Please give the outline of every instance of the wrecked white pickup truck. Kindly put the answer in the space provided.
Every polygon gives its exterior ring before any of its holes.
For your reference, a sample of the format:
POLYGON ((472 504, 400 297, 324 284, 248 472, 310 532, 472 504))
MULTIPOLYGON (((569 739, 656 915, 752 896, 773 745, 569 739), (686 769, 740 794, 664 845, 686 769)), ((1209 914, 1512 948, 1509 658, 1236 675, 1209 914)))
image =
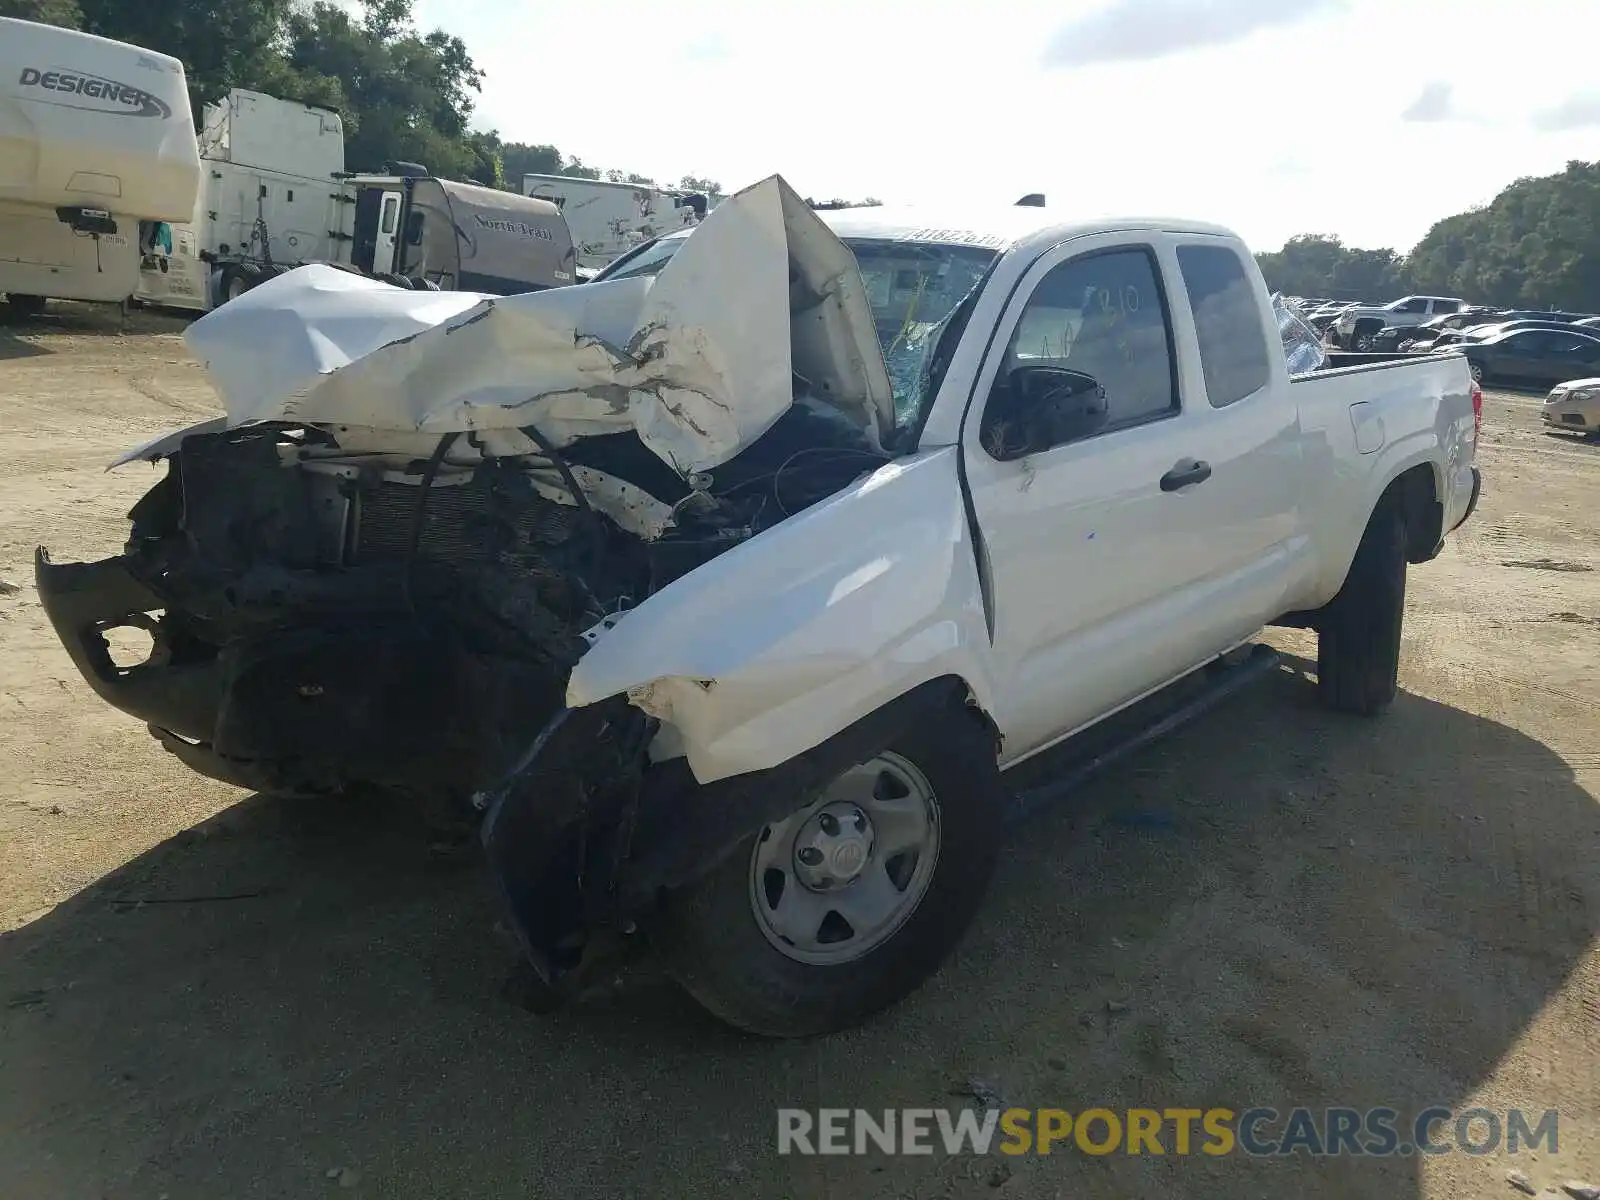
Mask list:
POLYGON ((198 771, 251 788, 332 793, 358 783, 476 798, 490 867, 531 963, 556 986, 640 930, 695 997, 732 1024, 775 1036, 832 1030, 898 1000, 935 969, 977 907, 1002 837, 1003 772, 1240 646, 1271 622, 1318 629, 1320 693, 1336 709, 1373 714, 1394 697, 1407 563, 1429 560, 1476 503, 1479 395, 1460 357, 1415 357, 1289 376, 1266 290, 1246 248, 1223 229, 1171 221, 1069 222, 1036 207, 937 217, 874 209, 814 214, 776 177, 729 199, 690 233, 646 246, 589 284, 508 299, 404 291, 311 266, 270 281, 192 326, 187 337, 226 400, 227 417, 144 446, 124 461, 167 459, 167 474, 133 509, 126 553, 94 564, 37 563, 38 590, 63 643, 93 687, 198 771), (132 624, 154 637, 148 662, 118 666, 102 634, 132 624))

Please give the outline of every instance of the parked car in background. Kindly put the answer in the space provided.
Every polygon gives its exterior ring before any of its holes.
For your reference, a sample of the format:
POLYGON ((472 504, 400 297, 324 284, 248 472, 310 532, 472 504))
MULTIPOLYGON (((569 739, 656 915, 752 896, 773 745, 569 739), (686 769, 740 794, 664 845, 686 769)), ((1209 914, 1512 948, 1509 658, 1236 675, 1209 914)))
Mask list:
POLYGON ((1498 334, 1480 341, 1465 341, 1453 347, 1467 358, 1472 379, 1481 384, 1492 380, 1542 384, 1555 384, 1600 375, 1600 337, 1572 329, 1544 328, 1526 328, 1498 334))
POLYGON ((1447 331, 1438 335, 1432 344, 1432 349, 1442 349, 1448 346, 1466 342, 1484 341, 1504 334, 1526 329, 1540 329, 1560 332, 1574 330, 1574 326, 1570 323, 1553 321, 1525 319, 1521 320, 1502 321, 1457 331, 1447 331))
POLYGON ((1435 316, 1459 313, 1468 306, 1462 299, 1433 296, 1407 296, 1381 307, 1355 306, 1341 312, 1333 326, 1333 341, 1341 348, 1365 351, 1373 350, 1373 340, 1379 331, 1387 327, 1419 325, 1435 316))
POLYGON ((1394 325, 1383 327, 1374 335, 1372 350, 1377 351, 1411 350, 1430 343, 1443 332, 1459 331, 1498 320, 1500 315, 1493 310, 1474 308, 1458 313, 1434 317, 1416 326, 1394 325))
POLYGON ((1540 320, 1565 324, 1572 324, 1578 321, 1591 318, 1596 314, 1550 310, 1546 311, 1536 310, 1517 310, 1512 316, 1517 319, 1540 320))
POLYGON ((1361 302, 1331 302, 1308 314, 1307 321, 1319 334, 1325 334, 1332 325, 1344 311, 1359 304, 1361 302))
POLYGON ((1582 433, 1592 437, 1600 436, 1600 377, 1586 377, 1559 384, 1550 391, 1542 410, 1542 420, 1545 425, 1564 432, 1582 433))

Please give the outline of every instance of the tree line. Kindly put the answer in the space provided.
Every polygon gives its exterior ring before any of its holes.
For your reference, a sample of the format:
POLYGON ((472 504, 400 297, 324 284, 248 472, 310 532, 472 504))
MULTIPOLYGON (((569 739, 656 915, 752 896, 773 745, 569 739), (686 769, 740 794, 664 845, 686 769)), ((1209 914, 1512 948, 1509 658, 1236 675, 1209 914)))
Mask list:
MULTIPOLYGON (((523 174, 540 173, 655 185, 659 182, 637 173, 597 168, 550 145, 503 141, 496 131, 473 129, 471 119, 484 77, 461 39, 442 30, 422 31, 416 26, 412 0, 361 0, 359 12, 323 0, 0 0, 0 14, 88 32, 171 55, 184 62, 195 119, 199 122, 204 107, 237 87, 340 112, 345 130, 347 168, 375 172, 394 162, 418 162, 437 175, 520 191, 523 174)), ((722 186, 713 179, 687 175, 659 185, 718 195, 722 186)))
POLYGON ((1392 249, 1361 249, 1345 246, 1337 236, 1308 234, 1291 238, 1281 250, 1256 256, 1270 288, 1292 295, 1380 301, 1409 293, 1440 294, 1496 306, 1600 312, 1600 162, 1573 161, 1559 174, 1517 179, 1486 205, 1442 219, 1407 255, 1392 249))

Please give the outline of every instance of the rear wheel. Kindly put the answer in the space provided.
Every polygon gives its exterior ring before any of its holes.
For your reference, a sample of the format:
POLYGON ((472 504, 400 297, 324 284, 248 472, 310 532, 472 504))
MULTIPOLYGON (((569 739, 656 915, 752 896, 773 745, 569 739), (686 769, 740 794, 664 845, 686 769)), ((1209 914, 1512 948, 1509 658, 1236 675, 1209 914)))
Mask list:
POLYGON ((20 294, 7 294, 6 300, 7 314, 12 317, 22 319, 40 316, 44 313, 46 305, 45 298, 41 296, 20 294))
POLYGON ((1472 380, 1481 385, 1485 380, 1487 374, 1482 363, 1475 360, 1469 360, 1469 372, 1472 380))
POLYGON ((1324 609, 1318 622, 1318 690, 1321 701, 1333 710, 1374 716, 1387 708, 1396 696, 1406 580, 1406 528, 1398 508, 1385 500, 1370 519, 1341 590, 1324 609))
POLYGON ((992 734, 962 710, 908 731, 870 760, 845 772, 814 797, 797 797, 794 812, 749 838, 730 858, 668 908, 656 935, 673 976, 711 1013, 737 1028, 773 1038, 827 1033, 855 1023, 914 992, 953 948, 981 901, 1000 845, 1005 807, 992 734))
POLYGON ((222 302, 232 301, 243 295, 252 285, 254 280, 243 272, 236 269, 229 269, 224 272, 221 285, 222 302))

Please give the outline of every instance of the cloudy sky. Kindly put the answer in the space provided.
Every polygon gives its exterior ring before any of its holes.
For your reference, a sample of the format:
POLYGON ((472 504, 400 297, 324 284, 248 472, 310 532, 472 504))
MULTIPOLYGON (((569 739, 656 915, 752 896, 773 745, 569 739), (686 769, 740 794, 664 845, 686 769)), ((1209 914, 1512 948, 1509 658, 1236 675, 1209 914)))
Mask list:
POLYGON ((1335 232, 1353 245, 1410 247, 1437 218, 1483 202, 1517 176, 1558 171, 1568 159, 1600 157, 1600 87, 1592 0, 1459 0, 1427 5, 1401 0, 939 0, 689 0, 588 0, 582 5, 503 0, 416 0, 418 22, 461 35, 487 76, 476 120, 513 141, 550 142, 590 163, 674 179, 686 173, 713 177, 730 189, 780 171, 803 193, 911 202, 958 191, 977 201, 1009 203, 1027 191, 1044 191, 1052 207, 1081 214, 1160 214, 1210 219, 1232 226, 1259 248, 1274 248, 1294 232, 1335 232))

